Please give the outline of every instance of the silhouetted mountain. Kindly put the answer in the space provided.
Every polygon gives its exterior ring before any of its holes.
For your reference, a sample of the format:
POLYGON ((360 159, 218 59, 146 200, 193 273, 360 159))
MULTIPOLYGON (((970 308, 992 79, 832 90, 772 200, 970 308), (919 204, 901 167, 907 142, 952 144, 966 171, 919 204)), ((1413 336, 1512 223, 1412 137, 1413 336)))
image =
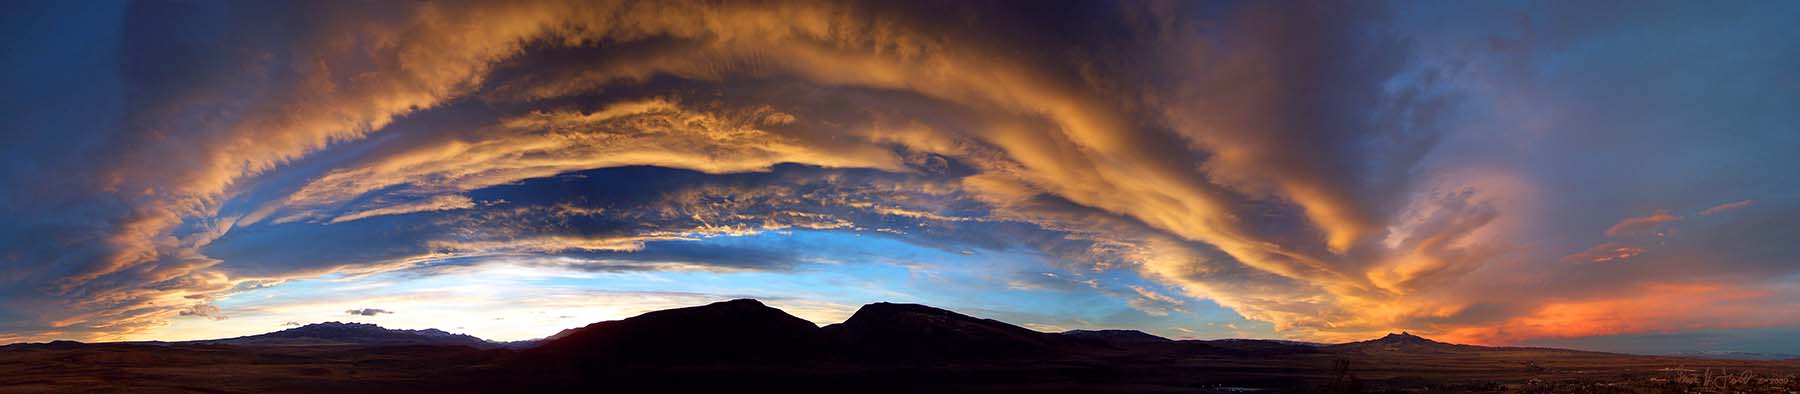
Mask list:
POLYGON ((1442 343, 1404 332, 1396 334, 1391 333, 1379 339, 1326 346, 1327 350, 1338 351, 1385 352, 1406 352, 1410 353, 1425 352, 1448 352, 1493 349, 1488 347, 1442 343))
POLYGON ((0 350, 63 350, 80 348, 89 345, 82 342, 66 340, 53 340, 53 341, 42 343, 25 342, 0 345, 0 350))
POLYGON ((735 361, 786 361, 812 359, 820 354, 820 329, 812 323, 750 299, 739 299, 700 306, 651 312, 622 320, 601 322, 568 331, 566 335, 546 342, 527 351, 535 356, 584 360, 591 363, 631 362, 678 363, 705 363, 735 361))
POLYGON ((895 361, 971 360, 1040 357, 1055 354, 1058 346, 1067 344, 1058 337, 995 320, 978 318, 928 306, 913 304, 875 303, 863 306, 845 322, 826 326, 823 330, 833 345, 839 346, 854 356, 870 360, 895 361))
POLYGON ((579 328, 571 328, 569 329, 565 329, 544 338, 536 340, 542 342, 547 342, 552 341, 566 337, 576 332, 579 328))
POLYGON ((565 337, 575 332, 578 328, 568 328, 560 331, 552 335, 540 338, 512 341, 495 342, 500 348, 515 349, 527 349, 535 347, 551 341, 565 337))
POLYGON ((377 325, 364 323, 325 322, 310 324, 303 326, 264 334, 225 339, 190 341, 196 343, 241 345, 306 345, 321 344, 390 345, 429 345, 466 346, 480 348, 497 347, 495 343, 468 335, 451 333, 436 329, 412 330, 383 328, 377 325))
POLYGON ((1076 346, 1065 346, 1064 352, 1075 352, 1106 356, 1130 355, 1160 357, 1176 357, 1215 354, 1239 354, 1244 352, 1215 347, 1205 341, 1189 340, 1173 340, 1135 330, 1072 330, 1055 334, 1076 346), (1098 347, 1104 349, 1092 349, 1098 347))
POLYGON ((1312 342, 1291 340, 1275 339, 1252 339, 1235 338, 1231 339, 1212 340, 1213 342, 1236 341, 1261 342, 1271 343, 1294 346, 1317 347, 1327 346, 1331 344, 1312 342))
POLYGON ((1294 341, 1251 339, 1224 339, 1218 340, 1198 341, 1220 348, 1246 355, 1271 355, 1305 353, 1315 353, 1320 352, 1323 345, 1312 343, 1294 341))
POLYGON ((1074 331, 1051 334, 926 306, 882 303, 867 305, 845 322, 823 328, 752 300, 739 300, 663 311, 566 330, 523 352, 442 345, 446 342, 472 343, 476 338, 434 330, 391 330, 359 323, 322 323, 260 335, 213 341, 94 343, 63 341, 0 346, 0 387, 22 392, 294 392, 369 393, 613 392, 702 393, 735 392, 900 393, 975 392, 1192 392, 1493 392, 1513 384, 1530 392, 1587 392, 1602 386, 1605 392, 1660 392, 1695 371, 1752 368, 1770 372, 1742 375, 1749 387, 1774 388, 1744 392, 1790 392, 1790 375, 1800 370, 1800 361, 1752 361, 1629 355, 1540 348, 1487 347, 1447 344, 1403 333, 1368 341, 1329 345, 1270 340, 1170 340, 1131 330, 1074 331))
POLYGON ((1120 344, 1164 343, 1172 341, 1170 339, 1134 330, 1105 329, 1107 330, 1071 330, 1057 334, 1066 337, 1100 341, 1108 343, 1120 344))

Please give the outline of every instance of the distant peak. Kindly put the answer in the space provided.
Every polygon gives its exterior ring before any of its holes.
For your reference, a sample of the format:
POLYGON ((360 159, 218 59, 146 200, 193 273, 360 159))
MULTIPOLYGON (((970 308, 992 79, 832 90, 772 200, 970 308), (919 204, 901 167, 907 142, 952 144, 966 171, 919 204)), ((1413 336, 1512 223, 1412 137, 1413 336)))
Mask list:
POLYGON ((865 327, 878 326, 949 326, 982 327, 997 327, 1003 330, 1015 330, 1034 331, 995 320, 970 316, 953 311, 920 304, 878 302, 862 306, 840 325, 865 327))
POLYGON ((951 313, 950 311, 921 304, 900 303, 878 302, 865 305, 860 308, 859 312, 864 311, 891 312, 917 312, 940 313, 951 313))
POLYGON ((905 316, 929 316, 935 319, 941 319, 971 321, 978 321, 983 319, 971 317, 947 310, 920 304, 877 302, 862 306, 845 322, 850 324, 865 323, 869 321, 899 319, 905 316))
POLYGON ((802 320, 785 313, 779 309, 768 306, 755 299, 743 298, 733 300, 716 302, 704 305, 655 311, 627 319, 640 321, 674 319, 678 320, 693 318, 698 315, 708 315, 722 318, 741 319, 773 319, 784 320, 789 319, 802 320))
POLYGON ((371 323, 349 322, 330 321, 328 322, 323 322, 307 324, 301 327, 350 327, 373 328, 380 328, 380 326, 371 323))
POLYGON ((691 309, 694 310, 707 310, 731 313, 752 313, 752 311, 774 310, 775 308, 770 307, 756 299, 746 298, 742 298, 725 301, 721 301, 693 307, 672 309, 673 310, 691 309))
POLYGON ((1429 344, 1436 344, 1441 342, 1435 341, 1412 334, 1409 332, 1403 331, 1399 333, 1391 333, 1373 342, 1388 343, 1406 343, 1429 344))
POLYGON ((490 345, 488 341, 465 334, 453 333, 434 328, 420 329, 391 329, 368 323, 330 321, 308 324, 263 334, 216 340, 200 341, 239 344, 278 343, 286 341, 311 340, 339 341, 349 343, 372 344, 433 344, 464 345, 474 347, 482 347, 490 345))
POLYGON ((386 331, 389 330, 378 325, 367 323, 330 321, 324 322, 312 323, 289 328, 277 332, 307 332, 324 330, 337 331, 386 331))
POLYGON ((752 306, 766 306, 758 300, 751 298, 741 298, 715 303, 715 305, 752 306))
POLYGON ((1094 330, 1082 329, 1074 329, 1060 333, 1066 335, 1135 335, 1154 336, 1139 330, 1129 329, 1098 329, 1094 330))
POLYGON ((1077 329, 1062 332, 1057 335, 1070 337, 1121 341, 1145 341, 1158 342, 1169 341, 1169 339, 1137 330, 1123 329, 1112 329, 1090 330, 1077 329))

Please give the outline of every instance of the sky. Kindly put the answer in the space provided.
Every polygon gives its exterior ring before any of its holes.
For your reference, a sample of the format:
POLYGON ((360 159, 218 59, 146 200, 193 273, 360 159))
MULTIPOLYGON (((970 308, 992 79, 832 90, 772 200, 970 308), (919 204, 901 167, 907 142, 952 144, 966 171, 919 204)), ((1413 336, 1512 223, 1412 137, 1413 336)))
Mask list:
POLYGON ((0 341, 186 340, 250 335, 321 321, 360 321, 396 328, 438 328, 498 340, 520 340, 647 311, 753 297, 821 325, 841 321, 863 303, 918 302, 1047 331, 1127 327, 1174 338, 1270 338, 1339 343, 1403 331, 1461 344, 1552 346, 1640 353, 1740 351, 1800 354, 1800 158, 1800 2, 1722 2, 611 2, 546 0, 493 2, 26 2, 0 17, 0 211, 0 341))

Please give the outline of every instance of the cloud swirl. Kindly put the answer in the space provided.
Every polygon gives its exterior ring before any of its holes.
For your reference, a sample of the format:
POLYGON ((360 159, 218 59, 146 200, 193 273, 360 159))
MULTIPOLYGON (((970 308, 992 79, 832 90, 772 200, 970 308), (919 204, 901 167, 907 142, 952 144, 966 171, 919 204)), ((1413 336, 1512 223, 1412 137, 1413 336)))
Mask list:
MULTIPOLYGON (((1690 25, 1720 24, 1760 10, 1722 7, 1676 28, 1659 28, 1681 11, 1657 6, 1587 26, 1577 22, 1598 11, 1565 4, 1544 9, 1491 5, 1495 15, 1517 15, 1522 26, 1444 26, 1432 20, 1466 18, 1436 6, 1391 4, 1070 4, 1071 11, 1021 11, 1007 3, 761 2, 523 2, 138 4, 119 11, 117 90, 125 102, 87 142, 66 144, 9 136, 7 152, 40 159, 8 164, 7 182, 42 190, 5 193, 9 216, 33 218, 4 226, 7 265, 0 273, 0 332, 3 338, 119 338, 181 316, 224 317, 213 302, 301 278, 417 270, 491 256, 550 256, 592 270, 783 271, 806 263, 789 254, 709 250, 703 240, 802 230, 866 233, 946 250, 1029 248, 1069 271, 1127 274, 1166 286, 1171 292, 1135 285, 1110 288, 1137 310, 1158 317, 1193 309, 1201 299, 1299 338, 1336 341, 1400 329, 1483 343, 1677 329, 1800 325, 1800 317, 1723 308, 1725 304, 1773 307, 1795 299, 1786 279, 1795 275, 1780 219, 1800 217, 1794 182, 1754 182, 1780 157, 1722 152, 1777 152, 1797 145, 1756 126, 1794 120, 1791 111, 1753 106, 1681 107, 1688 84, 1649 85, 1650 97, 1588 97, 1625 83, 1593 76, 1620 69, 1651 79, 1670 70, 1608 63, 1621 54, 1582 52, 1584 43, 1645 50, 1632 31, 1675 38, 1690 25), (1672 124, 1709 127, 1764 146, 1708 139, 1687 128, 1632 131, 1672 124), (1662 162, 1640 161, 1677 143, 1625 137, 1656 134, 1696 147, 1662 162), (1674 300, 1679 308, 1619 314, 1651 303, 1674 300), (1713 177, 1695 177, 1696 163, 1720 163, 1713 177)), ((1751 84, 1704 92, 1726 98, 1792 94, 1751 84)), ((1676 41, 1696 56, 1666 61, 1679 66, 1718 49, 1676 41)), ((1719 34, 1764 35, 1763 25, 1751 24, 1719 34)))

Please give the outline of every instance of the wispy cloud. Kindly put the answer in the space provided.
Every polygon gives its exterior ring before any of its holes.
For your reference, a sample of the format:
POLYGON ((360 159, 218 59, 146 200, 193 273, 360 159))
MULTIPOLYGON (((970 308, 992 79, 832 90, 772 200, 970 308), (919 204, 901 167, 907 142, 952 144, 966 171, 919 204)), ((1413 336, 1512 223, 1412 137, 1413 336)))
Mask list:
POLYGON ((1604 233, 1610 237, 1621 237, 1639 235, 1653 232, 1665 224, 1681 220, 1681 218, 1666 210, 1661 210, 1649 216, 1625 218, 1607 229, 1604 233))
POLYGON ((385 206, 347 213, 332 218, 328 223, 337 223, 351 221, 371 217, 411 213, 440 211, 473 208, 475 203, 467 197, 456 195, 434 196, 427 199, 385 206))
POLYGON ((388 310, 375 308, 362 308, 360 309, 353 309, 345 311, 346 314, 361 316, 375 316, 383 314, 392 314, 393 312, 388 310))
POLYGON ((203 317, 215 320, 224 320, 228 318, 218 307, 210 304, 196 304, 181 310, 177 313, 181 316, 192 316, 203 317))
POLYGON ((1707 208, 1707 209, 1700 211, 1700 214, 1708 216, 1728 211, 1747 207, 1754 204, 1755 200, 1743 200, 1734 202, 1726 203, 1707 208))
POLYGON ((1581 252, 1565 256, 1563 260, 1573 262, 1590 262, 1595 263, 1622 262, 1645 252, 1644 248, 1611 242, 1597 245, 1581 252))

